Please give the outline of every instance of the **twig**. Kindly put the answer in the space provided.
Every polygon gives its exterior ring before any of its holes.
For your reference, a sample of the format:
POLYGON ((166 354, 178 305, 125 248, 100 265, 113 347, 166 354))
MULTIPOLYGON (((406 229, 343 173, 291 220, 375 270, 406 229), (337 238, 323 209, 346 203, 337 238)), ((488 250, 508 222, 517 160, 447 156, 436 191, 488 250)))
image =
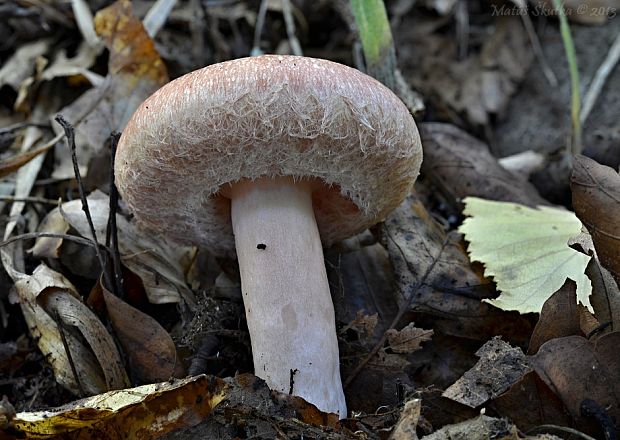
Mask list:
POLYGON ((253 46, 251 51, 251 55, 254 56, 260 55, 263 53, 260 47, 260 41, 268 7, 269 0, 262 0, 260 5, 259 10, 256 21, 255 29, 253 46))
MULTIPOLYGON (((364 367, 378 352, 385 343, 387 339, 388 331, 395 328, 398 323, 408 309, 414 297, 421 287, 425 285, 427 279, 433 270, 436 264, 439 260, 449 241, 449 236, 446 236, 446 238, 442 244, 438 254, 426 270, 421 279, 414 285, 406 299, 399 307, 399 309, 396 315, 383 335, 370 352, 357 366, 350 374, 345 381, 343 385, 345 389, 350 385, 355 378, 364 367)), ((404 260, 405 260, 410 271, 414 272, 414 269, 409 261, 407 261, 399 245, 394 241, 392 237, 388 234, 390 240, 394 242, 403 255, 404 260)))
POLYGON ((456 5, 455 13, 456 31, 458 50, 458 59, 462 60, 466 59, 469 46, 469 23, 468 2, 462 2, 458 1, 456 5))
POLYGON ((17 123, 1 128, 0 129, 0 135, 2 135, 13 132, 19 130, 23 128, 32 127, 41 128, 51 130, 51 126, 48 124, 37 123, 31 122, 21 122, 17 123))
POLYGON ((555 87, 558 85, 558 81, 553 71, 547 62, 541 46, 540 41, 532 23, 531 18, 527 13, 526 8, 524 8, 525 10, 520 14, 534 52, 536 58, 547 80, 551 87, 555 87))
POLYGON ((37 232, 31 232, 14 236, 5 240, 0 243, 0 247, 3 247, 17 241, 24 240, 40 238, 60 238, 64 240, 74 241, 80 244, 97 248, 100 246, 98 243, 94 243, 92 240, 72 235, 66 234, 57 233, 37 232))
POLYGON ((39 203, 41 204, 58 205, 60 202, 60 200, 55 200, 37 197, 24 197, 4 196, 0 196, 0 201, 13 202, 39 203))
POLYGON ((589 88, 584 97, 582 109, 580 115, 580 120, 583 125, 588 117, 608 77, 620 59, 620 32, 611 47, 605 59, 598 69, 593 79, 589 88))
POLYGON ((296 32, 294 19, 290 2, 290 0, 281 0, 284 19, 288 38, 291 49, 294 55, 302 56, 303 54, 300 43, 296 36, 296 32))
POLYGON ((55 309, 54 314, 56 322, 61 338, 67 357, 69 364, 78 387, 79 393, 79 397, 84 397, 85 393, 83 388, 76 368, 74 363, 64 330, 64 328, 57 309, 55 309))
POLYGON ((111 255, 113 263, 113 271, 115 282, 113 286, 114 292, 120 299, 124 297, 122 268, 118 243, 118 233, 116 221, 116 214, 118 206, 118 191, 115 185, 115 177, 114 172, 116 151, 120 134, 115 132, 111 136, 111 153, 110 176, 109 213, 108 222, 106 230, 106 245, 109 249, 111 241, 112 247, 111 255))
MULTIPOLYGON (((86 215, 93 241, 98 243, 94 226, 85 194, 77 159, 75 140, 75 131, 73 127, 69 122, 65 120, 63 116, 59 114, 55 119, 63 128, 67 139, 67 143, 71 151, 71 155, 73 164, 74 172, 82 205, 82 209, 86 215)), ((101 267, 104 280, 108 286, 112 286, 103 256, 100 250, 99 246, 95 246, 95 251, 101 267)))

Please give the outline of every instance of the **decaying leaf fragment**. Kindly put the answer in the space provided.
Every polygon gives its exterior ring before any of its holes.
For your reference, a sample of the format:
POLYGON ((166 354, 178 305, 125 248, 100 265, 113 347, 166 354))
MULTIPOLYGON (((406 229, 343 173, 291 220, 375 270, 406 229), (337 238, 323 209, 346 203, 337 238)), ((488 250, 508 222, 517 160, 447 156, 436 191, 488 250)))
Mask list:
POLYGON ((207 417, 216 406, 225 398, 228 386, 222 379, 203 376, 197 376, 184 379, 146 385, 129 389, 114 391, 80 400, 52 410, 18 413, 12 421, 13 427, 24 436, 34 439, 57 438, 62 435, 63 439, 89 439, 112 440, 131 438, 156 438, 176 428, 180 428, 194 425, 207 417))
POLYGON ((486 440, 492 438, 500 438, 504 440, 560 440, 560 437, 556 437, 552 435, 546 434, 528 436, 524 436, 520 433, 518 428, 507 420, 494 418, 484 415, 480 415, 479 417, 457 424, 445 426, 439 430, 423 438, 426 440, 442 440, 457 439, 480 440, 486 440))
POLYGON ((481 406, 491 399, 498 396, 519 380, 530 370, 526 357, 520 349, 512 347, 507 343, 497 336, 482 346, 476 354, 480 359, 477 364, 444 392, 443 396, 474 408, 481 406))
POLYGON ((433 334, 433 330, 427 330, 415 327, 415 323, 411 322, 405 327, 399 331, 394 329, 387 330, 387 338, 390 349, 397 353, 411 353, 420 349, 423 342, 431 340, 433 334))
POLYGON ((422 405, 422 399, 413 399, 406 402, 399 419, 390 437, 390 440, 417 440, 418 438, 416 430, 420 417, 422 405))
POLYGON ((519 204, 491 201, 473 197, 469 197, 464 200, 466 207, 463 213, 469 216, 459 228, 469 242, 468 251, 472 260, 482 262, 485 266, 485 275, 494 278, 498 288, 502 293, 499 298, 488 301, 492 304, 505 310, 517 310, 521 313, 540 312, 545 300, 562 286, 567 278, 573 279, 577 284, 577 300, 591 309, 589 299, 591 284, 584 272, 591 257, 570 248, 567 243, 570 238, 579 234, 581 229, 581 224, 574 213, 563 209, 541 206, 537 210, 519 204))

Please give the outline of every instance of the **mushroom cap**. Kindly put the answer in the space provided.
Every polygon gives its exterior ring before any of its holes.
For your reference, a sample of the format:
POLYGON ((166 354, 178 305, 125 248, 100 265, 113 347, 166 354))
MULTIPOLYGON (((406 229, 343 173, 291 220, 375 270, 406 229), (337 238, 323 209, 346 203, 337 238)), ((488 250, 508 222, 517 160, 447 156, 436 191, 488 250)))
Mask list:
POLYGON ((218 193, 225 185, 245 179, 285 176, 322 181, 313 194, 315 214, 323 242, 326 246, 350 236, 384 219, 408 194, 418 174, 422 159, 421 143, 415 123, 408 110, 393 92, 374 79, 352 68, 330 61, 305 57, 265 55, 215 64, 180 77, 155 92, 134 113, 123 132, 119 142, 115 162, 116 183, 120 193, 141 225, 183 244, 201 245, 217 254, 234 255, 235 248, 230 217, 230 201, 218 193))

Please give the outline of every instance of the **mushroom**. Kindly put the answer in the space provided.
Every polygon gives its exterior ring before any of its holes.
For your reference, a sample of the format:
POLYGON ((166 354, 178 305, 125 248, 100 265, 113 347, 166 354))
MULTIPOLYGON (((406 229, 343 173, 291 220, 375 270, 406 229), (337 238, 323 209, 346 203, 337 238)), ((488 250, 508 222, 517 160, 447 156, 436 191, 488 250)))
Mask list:
POLYGON ((238 256, 243 299, 251 341, 255 374, 264 379, 270 388, 302 397, 322 410, 346 417, 346 406, 340 375, 338 345, 334 313, 322 249, 379 222, 406 197, 418 174, 423 154, 415 122, 404 105, 388 88, 361 72, 333 62, 305 57, 266 55, 214 64, 176 79, 150 96, 131 117, 119 142, 115 164, 117 187, 140 225, 182 243, 203 246, 217 255, 238 256))

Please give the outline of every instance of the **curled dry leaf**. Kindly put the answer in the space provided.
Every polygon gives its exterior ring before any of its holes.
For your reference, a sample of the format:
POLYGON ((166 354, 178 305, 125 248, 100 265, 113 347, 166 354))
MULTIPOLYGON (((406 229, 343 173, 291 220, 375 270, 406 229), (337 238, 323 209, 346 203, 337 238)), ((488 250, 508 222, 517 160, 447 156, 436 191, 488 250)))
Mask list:
POLYGON ((474 196, 492 200, 515 202, 529 206, 548 205, 546 201, 540 197, 533 185, 523 176, 509 171, 500 165, 497 160, 491 153, 487 145, 452 124, 432 123, 425 123, 419 125, 422 142, 425 147, 425 153, 422 169, 425 176, 431 180, 444 195, 449 204, 469 196, 474 196))
MULTIPOLYGON (((195 305, 193 294, 186 284, 184 274, 195 251, 191 248, 170 245, 164 240, 145 233, 121 216, 117 214, 117 227, 121 260, 125 266, 141 278, 150 302, 156 304, 179 302, 181 297, 190 305, 195 305)), ((91 238, 90 230, 80 200, 66 202, 50 212, 43 222, 44 228, 40 228, 40 232, 65 232, 68 224, 84 237, 91 238), (58 220, 60 214, 65 222, 58 220)), ((89 208, 99 243, 105 244, 107 221, 109 214, 109 198, 104 194, 97 191, 88 196, 89 208)), ((58 239, 38 238, 32 251, 36 257, 51 256, 58 245, 58 239)))
POLYGON ((592 283, 593 292, 591 296, 591 301, 596 317, 600 323, 610 323, 609 330, 614 331, 620 330, 620 289, 616 281, 610 272, 601 265, 595 254, 585 271, 592 283))
POLYGON ((32 276, 25 275, 16 281, 15 285, 23 313, 29 328, 40 349, 52 366, 57 381, 66 388, 77 394, 80 389, 73 374, 60 332, 58 323, 51 314, 57 314, 65 324, 76 327, 91 345, 92 351, 83 344, 71 328, 63 327, 69 349, 82 389, 89 394, 96 394, 112 388, 119 388, 129 385, 114 343, 105 328, 92 312, 81 302, 73 285, 60 274, 42 264, 35 269, 32 276))
POLYGON ((47 313, 51 316, 57 316, 65 326, 71 326, 77 328, 87 342, 98 361, 105 378, 107 390, 121 389, 129 386, 129 381, 114 341, 103 324, 83 302, 75 297, 66 293, 48 289, 40 294, 37 299, 47 313))
POLYGON ((574 157, 571 185, 573 206, 576 214, 590 232, 599 259, 602 264, 614 277, 617 283, 620 283, 620 175, 614 170, 582 155, 574 157))
POLYGON ((483 345, 476 354, 480 359, 476 365, 468 371, 455 383, 444 392, 443 396, 474 408, 479 407, 495 397, 499 396, 524 376, 530 369, 526 357, 519 348, 513 348, 499 337, 495 337, 483 345))
POLYGON ((218 404, 225 399, 228 387, 222 379, 199 376, 111 392, 76 401, 64 406, 49 410, 17 413, 12 422, 14 428, 27 438, 99 439, 110 440, 124 438, 156 438, 175 429, 191 426, 206 418, 218 404))
MULTIPOLYGON (((167 71, 152 41, 144 29, 140 20, 132 14, 130 0, 120 0, 110 6, 98 12, 95 17, 95 29, 104 42, 110 53, 108 68, 108 75, 102 84, 88 91, 74 102, 60 111, 68 121, 75 124, 86 112, 90 111, 89 117, 76 126, 76 144, 81 173, 86 174, 91 158, 103 152, 103 148, 111 133, 115 131, 122 131, 126 123, 135 110, 144 100, 168 81, 167 71)), ((72 178, 74 173, 67 148, 58 148, 56 152, 56 166, 52 175, 56 178, 72 178)), ((55 130, 61 130, 58 126, 54 125, 55 130)))
POLYGON ((427 330, 415 327, 414 323, 412 322, 399 331, 394 329, 387 330, 387 338, 390 349, 397 353, 411 353, 420 349, 423 342, 432 340, 433 330, 427 330))
POLYGON ((121 344, 128 359, 132 373, 141 381, 147 383, 165 380, 171 377, 181 377, 183 373, 183 367, 175 346, 169 334, 155 319, 131 306, 107 290, 100 281, 98 287, 102 289, 108 315, 111 324, 121 344))

